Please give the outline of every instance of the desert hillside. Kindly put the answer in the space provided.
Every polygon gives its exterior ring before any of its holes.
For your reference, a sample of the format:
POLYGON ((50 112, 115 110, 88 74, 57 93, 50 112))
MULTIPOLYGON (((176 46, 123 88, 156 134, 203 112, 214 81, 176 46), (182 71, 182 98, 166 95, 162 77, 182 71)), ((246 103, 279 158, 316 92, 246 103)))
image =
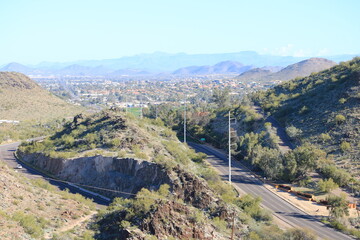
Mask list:
POLYGON ((45 121, 58 118, 64 118, 72 115, 75 113, 80 111, 80 108, 70 104, 43 89, 36 83, 24 74, 13 72, 0 72, 0 120, 12 120, 21 121, 28 120, 45 121))

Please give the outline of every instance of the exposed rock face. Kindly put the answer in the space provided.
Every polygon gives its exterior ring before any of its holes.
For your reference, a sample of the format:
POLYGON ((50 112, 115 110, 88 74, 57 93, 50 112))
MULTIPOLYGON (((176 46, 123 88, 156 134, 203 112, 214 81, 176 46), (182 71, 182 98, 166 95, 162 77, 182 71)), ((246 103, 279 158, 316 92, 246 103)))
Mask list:
MULTIPOLYGON (((24 160, 52 174, 61 179, 75 183, 105 188, 135 194, 144 187, 150 190, 156 190, 163 184, 167 184, 171 187, 171 191, 179 198, 184 200, 185 202, 190 203, 195 207, 203 209, 215 209, 219 201, 205 181, 190 173, 186 172, 178 167, 170 171, 164 169, 161 165, 154 163, 137 159, 106 157, 100 155, 92 157, 84 157, 72 159, 51 158, 41 153, 27 154, 18 153, 24 160)), ((105 191, 101 194, 111 197, 133 197, 129 194, 123 194, 105 191)))
MULTIPOLYGON (((25 155, 21 154, 23 159, 28 162, 60 178, 70 182, 106 188, 134 194, 143 188, 154 190, 158 189, 163 184, 167 184, 172 185, 170 177, 166 171, 160 165, 146 161, 138 160, 139 159, 105 157, 100 155, 92 157, 84 157, 72 159, 56 159, 48 157, 40 153, 25 155)), ((115 197, 119 196, 124 197, 131 197, 131 195, 126 194, 112 193, 107 191, 102 193, 103 194, 110 197, 115 197)))

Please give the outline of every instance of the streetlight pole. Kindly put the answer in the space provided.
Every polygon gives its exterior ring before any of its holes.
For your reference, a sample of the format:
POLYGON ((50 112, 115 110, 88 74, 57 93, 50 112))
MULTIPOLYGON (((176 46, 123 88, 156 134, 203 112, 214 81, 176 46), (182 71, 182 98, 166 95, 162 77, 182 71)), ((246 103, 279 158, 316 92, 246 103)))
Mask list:
POLYGON ((229 181, 231 185, 231 117, 231 113, 229 110, 228 123, 228 149, 229 171, 229 181))
POLYGON ((184 143, 186 143, 186 119, 187 121, 186 116, 186 112, 187 108, 186 110, 187 106, 186 104, 187 98, 186 93, 185 95, 184 110, 184 143))

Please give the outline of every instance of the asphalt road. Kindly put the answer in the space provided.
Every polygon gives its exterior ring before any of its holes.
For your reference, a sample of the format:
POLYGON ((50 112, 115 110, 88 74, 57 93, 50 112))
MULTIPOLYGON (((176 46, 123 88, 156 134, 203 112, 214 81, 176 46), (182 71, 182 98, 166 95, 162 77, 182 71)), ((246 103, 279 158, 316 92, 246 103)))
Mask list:
POLYGON ((60 190, 69 189, 69 192, 74 193, 78 193, 82 195, 87 198, 93 199, 96 204, 104 206, 109 205, 110 201, 98 196, 91 192, 66 183, 53 180, 47 180, 45 175, 33 168, 27 165, 25 165, 17 161, 18 160, 14 157, 14 153, 21 142, 16 142, 10 144, 0 145, 0 161, 4 161, 9 167, 14 168, 19 164, 23 166, 21 169, 16 169, 16 171, 20 172, 29 178, 42 178, 47 181, 51 184, 59 188, 60 190))
MULTIPOLYGON (((336 240, 347 239, 354 239, 329 227, 322 223, 316 218, 307 214, 275 194, 266 188, 261 181, 252 175, 251 172, 244 167, 237 161, 232 161, 232 183, 234 184, 244 192, 251 194, 254 196, 260 196, 262 199, 262 206, 272 211, 275 216, 294 227, 310 229, 322 239, 332 239, 336 240)), ((222 177, 226 180, 228 180, 228 162, 227 155, 209 146, 192 143, 187 144, 197 151, 202 152, 208 155, 208 162, 222 173, 222 177)))

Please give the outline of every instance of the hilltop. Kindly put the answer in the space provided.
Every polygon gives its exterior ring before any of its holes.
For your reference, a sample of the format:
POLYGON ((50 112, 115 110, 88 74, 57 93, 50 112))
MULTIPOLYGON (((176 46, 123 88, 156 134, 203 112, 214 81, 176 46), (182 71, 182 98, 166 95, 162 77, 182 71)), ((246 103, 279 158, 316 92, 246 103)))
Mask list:
POLYGON ((0 113, 1 119, 22 121, 29 120, 43 121, 70 116, 80 110, 80 108, 74 106, 57 97, 49 92, 43 89, 36 83, 24 74, 13 72, 0 72, 0 113))
POLYGON ((299 77, 304 77, 308 76, 312 73, 315 73, 327 69, 336 65, 336 63, 327 59, 321 58, 309 58, 311 59, 304 60, 300 62, 289 65, 281 70, 274 73, 268 70, 264 69, 252 69, 238 76, 239 81, 240 80, 266 81, 277 80, 284 81, 292 79, 299 77))

